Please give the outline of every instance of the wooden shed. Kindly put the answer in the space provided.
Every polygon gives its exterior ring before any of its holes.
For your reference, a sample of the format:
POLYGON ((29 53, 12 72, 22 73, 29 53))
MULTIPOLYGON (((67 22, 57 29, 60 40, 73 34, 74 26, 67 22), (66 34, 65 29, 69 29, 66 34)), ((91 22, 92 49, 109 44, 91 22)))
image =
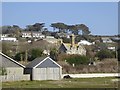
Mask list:
POLYGON ((39 57, 41 58, 37 58, 30 63, 26 66, 25 71, 26 74, 30 74, 31 76, 31 80, 60 80, 62 76, 62 67, 57 63, 49 57, 39 57))

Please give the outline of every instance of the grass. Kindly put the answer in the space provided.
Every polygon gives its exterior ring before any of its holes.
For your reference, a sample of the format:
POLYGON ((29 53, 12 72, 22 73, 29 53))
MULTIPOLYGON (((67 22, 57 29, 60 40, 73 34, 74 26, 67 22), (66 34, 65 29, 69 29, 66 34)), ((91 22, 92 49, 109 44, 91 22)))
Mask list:
POLYGON ((53 81, 52 80, 44 81, 22 81, 10 82, 6 82, 2 83, 2 87, 5 88, 117 88, 118 86, 118 81, 115 81, 116 78, 85 78, 87 79, 83 78, 76 78, 74 79, 65 79, 53 81))

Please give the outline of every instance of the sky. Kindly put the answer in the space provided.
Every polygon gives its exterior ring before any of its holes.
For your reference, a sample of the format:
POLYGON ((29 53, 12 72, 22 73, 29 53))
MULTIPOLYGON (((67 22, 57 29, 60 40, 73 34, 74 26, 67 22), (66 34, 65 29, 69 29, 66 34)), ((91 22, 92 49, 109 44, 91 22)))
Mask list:
POLYGON ((50 26, 51 23, 60 22, 62 22, 69 25, 76 24, 84 24, 89 27, 89 29, 91 32, 91 34, 98 35, 114 35, 118 34, 118 3, 116 2, 3 2, 2 5, 2 25, 17 25, 23 28, 25 28, 26 25, 31 25, 35 23, 43 22, 48 29, 48 30, 52 30, 52 28, 50 26))

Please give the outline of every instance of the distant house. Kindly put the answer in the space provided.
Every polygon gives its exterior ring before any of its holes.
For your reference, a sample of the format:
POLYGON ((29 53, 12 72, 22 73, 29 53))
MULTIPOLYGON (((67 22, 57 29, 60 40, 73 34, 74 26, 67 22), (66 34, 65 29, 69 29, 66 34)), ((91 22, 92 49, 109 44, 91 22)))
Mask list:
POLYGON ((18 40, 14 37, 9 37, 9 34, 0 34, 0 41, 11 41, 16 42, 18 40))
POLYGON ((0 37, 0 41, 9 41, 16 42, 18 40, 16 38, 12 37, 0 37))
POLYGON ((75 38, 73 34, 71 36, 71 43, 62 43, 60 47, 59 46, 59 51, 60 53, 73 54, 86 55, 86 50, 83 45, 79 44, 75 44, 75 38))
POLYGON ((62 39, 57 39, 51 36, 47 36, 47 37, 42 40, 44 40, 52 44, 60 44, 62 41, 62 39))
POLYGON ((10 35, 8 34, 0 34, 0 37, 8 37, 10 35))
POLYGON ((108 37, 103 37, 101 38, 103 43, 113 43, 113 41, 108 37))
POLYGON ((60 80, 61 79, 62 71, 62 67, 49 57, 39 57, 41 58, 37 58, 30 63, 26 66, 25 71, 26 74, 30 74, 31 76, 31 80, 60 80))
POLYGON ((85 45, 91 45, 93 44, 85 40, 80 40, 82 41, 78 42, 78 44, 85 45))
POLYGON ((0 52, 0 68, 3 69, 4 67, 6 74, 5 72, 5 76, 2 78, 3 82, 6 81, 15 81, 18 80, 16 81, 21 80, 30 80, 30 75, 26 76, 24 74, 24 70, 25 66, 19 63, 6 55, 0 52))
POLYGON ((55 35, 61 38, 63 37, 70 38, 70 35, 72 34, 66 33, 60 32, 62 33, 58 33, 55 35))
POLYGON ((45 38, 45 34, 44 36, 41 32, 33 31, 34 32, 28 31, 23 31, 22 33, 22 37, 25 38, 32 38, 30 37, 39 38, 45 38))

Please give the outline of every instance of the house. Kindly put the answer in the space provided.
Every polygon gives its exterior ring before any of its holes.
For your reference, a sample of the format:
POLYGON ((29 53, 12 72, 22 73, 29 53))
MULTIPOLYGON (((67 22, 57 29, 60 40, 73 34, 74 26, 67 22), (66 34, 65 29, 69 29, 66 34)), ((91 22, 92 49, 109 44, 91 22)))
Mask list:
POLYGON ((72 34, 68 33, 60 32, 62 33, 56 33, 56 37, 61 37, 59 38, 65 37, 70 38, 70 35, 72 34))
POLYGON ((8 37, 10 35, 8 34, 0 34, 0 37, 8 37))
POLYGON ((59 46, 59 51, 60 53, 73 54, 86 55, 86 50, 83 45, 79 44, 75 44, 75 38, 73 33, 71 36, 71 43, 62 43, 60 47, 59 46))
POLYGON ((0 41, 9 41, 16 42, 18 40, 16 38, 12 37, 0 37, 0 41))
POLYGON ((91 45, 93 44, 85 40, 80 40, 82 41, 78 42, 78 44, 85 45, 91 45))
POLYGON ((101 38, 103 43, 113 43, 113 41, 108 37, 103 37, 101 38))
POLYGON ((4 74, 1 75, 3 75, 2 79, 3 83, 5 81, 13 81, 26 80, 30 80, 30 75, 24 75, 24 70, 25 66, 19 63, 6 55, 0 52, 0 68, 5 70, 4 74))
POLYGON ((23 31, 22 33, 22 37, 25 38, 29 38, 33 37, 36 38, 45 38, 45 34, 44 36, 41 32, 36 31, 30 32, 32 31, 23 31))
POLYGON ((37 58, 30 63, 26 66, 25 71, 26 74, 30 74, 31 76, 31 80, 60 80, 62 75, 62 67, 49 57, 39 57, 41 58, 37 58))
POLYGON ((62 41, 62 39, 57 39, 51 36, 47 36, 47 37, 42 40, 44 40, 52 44, 56 44, 57 45, 61 43, 62 41))
POLYGON ((0 41, 11 41, 16 42, 18 40, 14 37, 9 37, 10 34, 0 34, 0 41))

